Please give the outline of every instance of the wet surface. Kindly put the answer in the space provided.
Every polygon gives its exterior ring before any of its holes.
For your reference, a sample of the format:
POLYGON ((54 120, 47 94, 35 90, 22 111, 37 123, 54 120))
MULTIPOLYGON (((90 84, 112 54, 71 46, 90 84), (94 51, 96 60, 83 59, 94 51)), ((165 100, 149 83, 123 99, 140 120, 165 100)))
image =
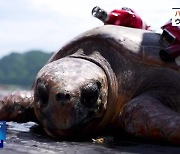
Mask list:
POLYGON ((98 143, 93 143, 93 141, 92 140, 75 142, 76 141, 56 141, 52 139, 47 137, 46 135, 40 134, 36 132, 32 132, 31 127, 35 125, 36 124, 31 122, 23 124, 18 124, 13 122, 9 122, 8 124, 7 122, 7 138, 5 142, 4 140, 4 148, 0 149, 0 153, 11 154, 37 154, 41 153, 52 154, 57 154, 55 153, 62 154, 98 154, 102 153, 107 154, 114 154, 118 153, 129 154, 135 153, 158 154, 170 154, 168 153, 179 154, 180 152, 180 147, 174 146, 167 146, 151 144, 147 143, 137 142, 125 140, 120 140, 116 144, 111 142, 112 143, 106 143, 102 144, 98 143))

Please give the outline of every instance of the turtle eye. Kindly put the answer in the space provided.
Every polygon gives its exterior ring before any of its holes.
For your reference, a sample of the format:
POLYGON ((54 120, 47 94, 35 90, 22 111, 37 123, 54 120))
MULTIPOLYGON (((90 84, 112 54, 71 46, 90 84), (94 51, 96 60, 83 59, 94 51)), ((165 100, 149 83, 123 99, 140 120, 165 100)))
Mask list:
POLYGON ((93 107, 96 103, 97 100, 99 96, 101 85, 102 84, 98 81, 96 82, 91 82, 84 85, 81 90, 81 101, 84 106, 89 108, 93 107))

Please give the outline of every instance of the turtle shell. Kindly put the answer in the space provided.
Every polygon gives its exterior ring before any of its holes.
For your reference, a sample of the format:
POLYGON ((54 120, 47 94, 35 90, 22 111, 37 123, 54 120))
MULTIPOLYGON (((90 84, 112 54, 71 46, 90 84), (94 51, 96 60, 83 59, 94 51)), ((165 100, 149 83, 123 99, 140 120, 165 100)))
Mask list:
POLYGON ((49 61, 50 62, 64 57, 75 53, 81 49, 88 52, 86 53, 90 55, 90 52, 97 51, 101 53, 102 52, 106 52, 103 50, 106 50, 108 56, 107 57, 120 52, 124 54, 124 56, 137 62, 143 63, 149 65, 160 67, 167 67, 179 71, 180 67, 174 62, 165 62, 160 58, 159 53, 160 50, 165 48, 165 44, 164 46, 160 41, 160 34, 153 32, 145 30, 138 29, 125 27, 121 26, 108 25, 105 25, 98 27, 88 31, 76 37, 69 42, 65 45, 57 52, 53 54, 49 61), (113 49, 117 49, 114 53, 113 49))

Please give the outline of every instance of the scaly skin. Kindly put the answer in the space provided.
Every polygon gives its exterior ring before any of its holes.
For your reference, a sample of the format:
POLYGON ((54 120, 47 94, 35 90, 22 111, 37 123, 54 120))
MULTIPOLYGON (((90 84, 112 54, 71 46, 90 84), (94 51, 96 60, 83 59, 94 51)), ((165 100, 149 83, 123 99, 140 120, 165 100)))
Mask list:
POLYGON ((169 142, 177 144, 180 144, 180 114, 176 112, 173 111, 162 104, 161 102, 154 98, 150 96, 144 94, 137 97, 132 100, 125 105, 123 113, 121 118, 122 124, 125 130, 129 133, 135 136, 142 137, 156 141, 162 141, 169 142))
POLYGON ((31 91, 16 91, 11 94, 3 97, 0 100, 0 119, 2 120, 11 121, 20 122, 37 121, 34 112, 34 106, 33 108, 34 99, 33 92, 31 91))

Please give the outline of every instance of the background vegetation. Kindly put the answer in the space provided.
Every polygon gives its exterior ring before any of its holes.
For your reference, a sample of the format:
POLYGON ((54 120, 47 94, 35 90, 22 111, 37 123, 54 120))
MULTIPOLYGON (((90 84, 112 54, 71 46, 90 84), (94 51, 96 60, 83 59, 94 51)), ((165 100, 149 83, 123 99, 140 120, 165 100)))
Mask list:
POLYGON ((9 84, 25 86, 30 86, 33 82, 35 78, 36 75, 41 68, 48 60, 52 54, 50 53, 45 53, 47 52, 33 50, 22 54, 16 53, 11 53, 11 54, 0 59, 0 84, 9 84))

